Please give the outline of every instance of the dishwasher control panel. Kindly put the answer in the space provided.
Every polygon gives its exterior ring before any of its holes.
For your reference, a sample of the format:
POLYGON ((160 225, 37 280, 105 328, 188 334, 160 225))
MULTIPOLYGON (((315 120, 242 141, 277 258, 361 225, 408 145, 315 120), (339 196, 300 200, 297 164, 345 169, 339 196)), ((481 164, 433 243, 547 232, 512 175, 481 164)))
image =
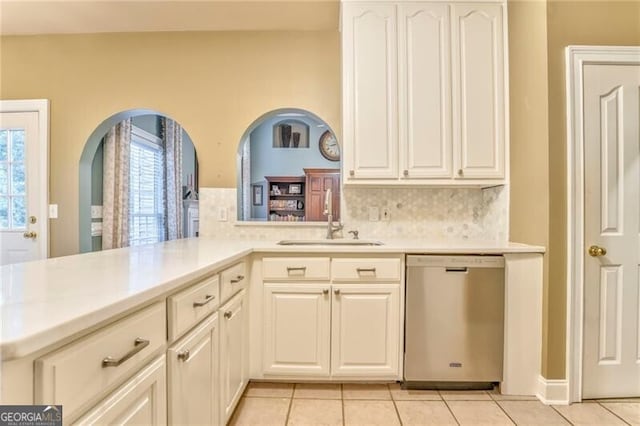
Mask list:
POLYGON ((504 256, 494 255, 483 256, 473 255, 442 256, 438 255, 407 255, 407 267, 415 266, 420 267, 456 266, 463 267, 486 268, 504 268, 504 256))

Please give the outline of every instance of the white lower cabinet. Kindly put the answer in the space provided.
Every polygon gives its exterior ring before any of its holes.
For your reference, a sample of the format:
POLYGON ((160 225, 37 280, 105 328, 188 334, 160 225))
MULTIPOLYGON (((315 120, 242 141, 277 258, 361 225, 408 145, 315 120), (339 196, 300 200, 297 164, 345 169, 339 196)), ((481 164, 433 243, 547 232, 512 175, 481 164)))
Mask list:
POLYGON ((213 425, 219 423, 219 386, 218 375, 219 325, 218 314, 216 313, 206 319, 196 328, 169 349, 167 353, 168 373, 168 410, 169 424, 196 425, 213 425))
POLYGON ((166 396, 166 372, 165 355, 163 355, 142 369, 124 384, 87 413, 77 420, 75 424, 84 425, 102 424, 107 425, 115 424, 122 425, 163 425, 167 423, 166 396))
POLYGON ((399 373, 400 325, 400 284, 280 284, 264 283, 264 312, 263 371, 266 376, 288 376, 398 378, 399 373))
POLYGON ((265 338, 263 352, 263 371, 267 374, 282 374, 324 376, 329 375, 330 321, 330 285, 310 284, 290 285, 264 284, 264 328, 265 338))
POLYGON ((246 290, 242 290, 220 309, 220 367, 221 389, 221 423, 225 424, 229 419, 247 383, 248 377, 247 360, 247 321, 246 290))
POLYGON ((399 371, 399 353, 400 337, 399 333, 400 315, 399 297, 400 289, 398 284, 375 284, 371 285, 353 284, 337 285, 333 284, 332 321, 331 372, 333 376, 390 376, 397 375, 399 371))

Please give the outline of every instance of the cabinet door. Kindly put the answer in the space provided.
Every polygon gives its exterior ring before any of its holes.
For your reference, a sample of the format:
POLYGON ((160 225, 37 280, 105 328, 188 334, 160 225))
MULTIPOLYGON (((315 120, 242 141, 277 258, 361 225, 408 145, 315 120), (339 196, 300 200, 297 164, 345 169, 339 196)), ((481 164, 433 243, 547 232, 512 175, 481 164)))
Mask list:
POLYGON ((400 319, 399 299, 399 284, 355 284, 353 285, 333 285, 332 318, 332 347, 331 368, 333 376, 382 376, 395 379, 399 374, 400 319))
POLYGON ((246 385, 247 379, 246 354, 246 290, 243 290, 221 308, 220 329, 220 353, 221 395, 222 399, 221 414, 223 425, 228 421, 246 385))
POLYGON ((479 3, 461 4, 453 3, 452 9, 453 83, 454 139, 456 148, 457 176, 461 178, 503 178, 505 165, 505 75, 504 51, 505 37, 503 30, 503 6, 499 4, 485 4, 479 3))
POLYGON ((219 412, 218 353, 218 313, 211 316, 195 329, 168 350, 168 400, 169 424, 215 424, 219 422, 219 412))
POLYGON ((263 357, 265 374, 287 374, 321 376, 329 376, 330 316, 331 301, 329 294, 330 284, 321 285, 312 285, 308 284, 294 285, 264 284, 264 332, 263 357))
POLYGON ((396 9, 394 4, 371 4, 365 5, 342 3, 343 103, 344 124, 343 129, 343 148, 345 180, 397 178, 398 159, 397 154, 397 54, 396 9))
POLYGON ((165 356, 163 355, 136 374, 126 383, 74 423, 81 425, 107 424, 130 425, 161 425, 166 424, 166 369, 165 356))
POLYGON ((440 3, 410 3, 398 5, 398 27, 399 47, 398 58, 399 100, 398 104, 401 165, 403 178, 452 178, 452 145, 450 72, 449 5, 440 3))

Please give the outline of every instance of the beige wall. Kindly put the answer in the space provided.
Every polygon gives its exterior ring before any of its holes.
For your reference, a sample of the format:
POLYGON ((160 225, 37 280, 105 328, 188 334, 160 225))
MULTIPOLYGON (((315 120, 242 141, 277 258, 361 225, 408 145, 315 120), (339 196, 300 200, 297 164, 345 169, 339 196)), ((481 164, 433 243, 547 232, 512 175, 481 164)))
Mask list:
POLYGON ((569 45, 640 45, 640 1, 553 1, 548 2, 547 14, 548 48, 549 137, 550 224, 549 235, 548 340, 547 378, 564 378, 565 372, 566 306, 566 254, 567 248, 566 241, 567 225, 566 218, 567 204, 566 181, 566 154, 565 83, 564 48, 569 45))
MULTIPOLYGON (((509 27, 510 152, 511 171, 510 210, 510 240, 548 247, 549 204, 548 157, 548 119, 546 1, 508 1, 509 27)), ((548 258, 545 254, 545 269, 543 333, 543 358, 542 372, 546 373, 547 363, 548 285, 548 258)))
POLYGON ((50 249, 52 257, 78 253, 78 163, 88 137, 101 122, 115 113, 134 108, 148 108, 167 114, 182 124, 196 146, 200 163, 200 185, 210 187, 236 187, 236 150, 242 134, 253 121, 265 112, 282 107, 298 107, 312 111, 326 121, 336 132, 340 132, 340 77, 339 32, 247 32, 159 33, 4 37, 0 39, 0 99, 48 98, 51 102, 50 145, 50 201, 59 205, 59 219, 51 220, 50 249))

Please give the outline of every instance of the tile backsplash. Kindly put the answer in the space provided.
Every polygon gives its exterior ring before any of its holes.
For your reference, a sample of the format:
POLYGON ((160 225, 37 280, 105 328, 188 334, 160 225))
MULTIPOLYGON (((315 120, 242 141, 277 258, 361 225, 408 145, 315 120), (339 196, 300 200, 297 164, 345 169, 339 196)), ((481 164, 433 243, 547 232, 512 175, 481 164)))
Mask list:
MULTIPOLYGON (((467 188, 343 188, 342 201, 342 222, 345 226, 344 232, 354 229, 360 230, 360 237, 364 239, 379 238, 440 238, 508 241, 508 222, 509 186, 498 186, 485 189, 467 188), (369 221, 369 210, 371 206, 389 210, 389 220, 369 221)), ((237 211, 237 193, 235 188, 200 188, 200 235, 219 238, 263 239, 310 238, 324 238, 326 228, 316 225, 291 224, 281 223, 276 225, 269 223, 264 225, 257 222, 236 223, 237 211), (220 209, 224 209, 228 217, 227 221, 219 221, 220 209)))

